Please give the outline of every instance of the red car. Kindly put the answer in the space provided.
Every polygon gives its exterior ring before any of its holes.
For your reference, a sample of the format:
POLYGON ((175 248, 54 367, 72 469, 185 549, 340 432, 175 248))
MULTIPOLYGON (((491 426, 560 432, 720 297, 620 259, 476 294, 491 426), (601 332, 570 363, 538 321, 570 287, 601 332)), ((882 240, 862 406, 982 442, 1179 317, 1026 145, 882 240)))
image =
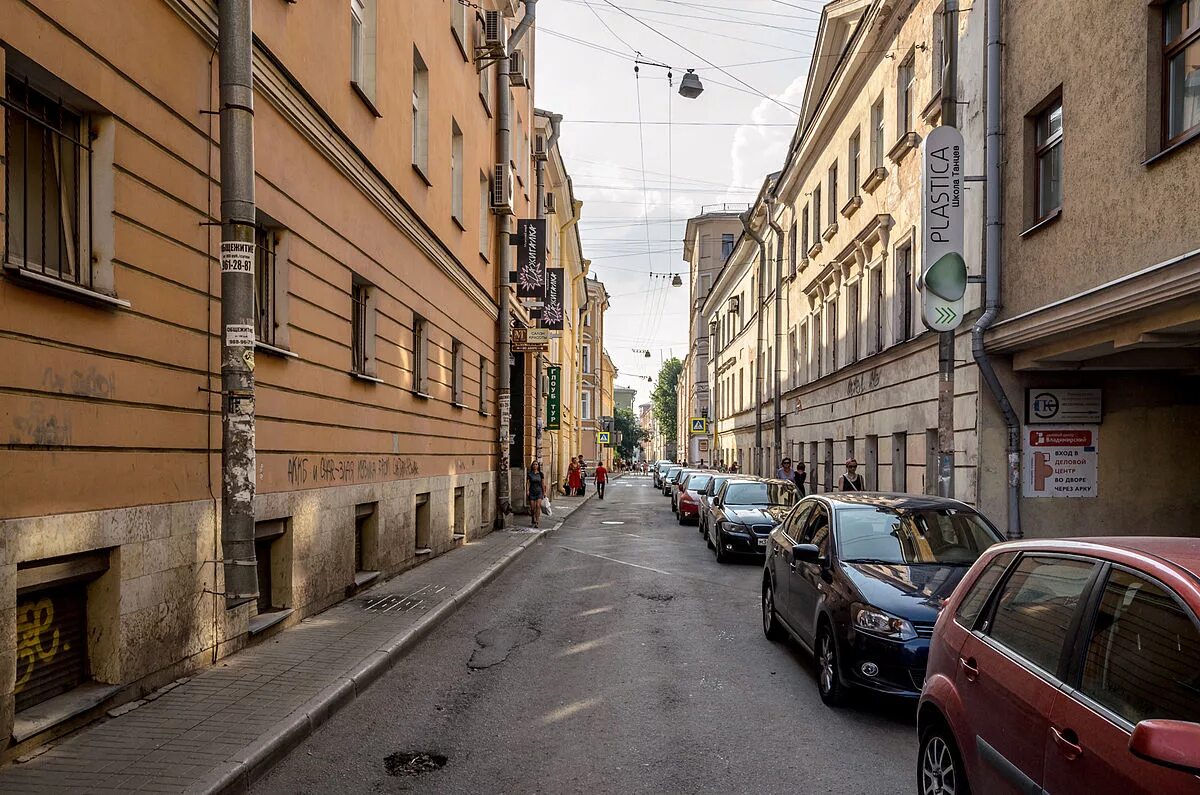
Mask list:
POLYGON ((678 495, 676 511, 679 524, 684 524, 688 521, 694 519, 699 523, 699 511, 701 503, 701 492, 706 488, 715 473, 704 471, 697 471, 685 476, 678 485, 678 495))
POLYGON ((942 607, 930 646, 926 679, 918 710, 918 791, 924 795, 976 793, 1200 794, 1200 538, 1126 537, 1013 542, 988 548, 942 607))

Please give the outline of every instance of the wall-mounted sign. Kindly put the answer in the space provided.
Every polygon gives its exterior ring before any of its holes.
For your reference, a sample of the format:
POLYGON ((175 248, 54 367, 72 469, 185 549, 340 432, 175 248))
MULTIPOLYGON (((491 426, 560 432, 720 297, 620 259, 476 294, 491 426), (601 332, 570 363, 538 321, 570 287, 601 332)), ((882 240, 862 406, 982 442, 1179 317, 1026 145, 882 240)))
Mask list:
POLYGON ((1026 442, 1024 446, 1023 493, 1024 497, 1077 498, 1096 497, 1098 493, 1098 426, 1071 425, 1067 426, 1049 426, 1026 429, 1026 442))
POLYGON ((511 351, 514 353, 541 353, 548 352, 549 347, 547 342, 539 342, 529 341, 528 334, 529 329, 523 328, 513 328, 511 332, 511 351))
POLYGON ((598 443, 602 446, 611 446, 611 432, 607 431, 599 431, 598 434, 598 443))
POLYGON ((937 331, 952 331, 961 324, 967 283, 967 269, 964 257, 963 196, 963 171, 964 139, 958 128, 942 126, 931 130, 923 142, 922 155, 922 209, 923 261, 919 285, 923 299, 923 322, 929 329, 937 331))
POLYGON ((544 304, 540 314, 539 325, 547 329, 560 331, 564 329, 564 299, 566 286, 565 281, 565 268, 548 268, 546 272, 546 278, 544 304))
POLYGON ((561 366, 548 366, 547 371, 547 392, 546 396, 547 404, 547 413, 546 430, 559 430, 561 420, 561 366))
POLYGON ((526 332, 526 338, 529 343, 545 343, 549 341, 551 337, 549 330, 540 328, 529 328, 525 330, 526 332))
POLYGON ((546 262, 545 219, 518 219, 517 226, 516 281, 518 298, 532 298, 541 300, 545 294, 546 284, 546 262))
POLYGON ((1089 424, 1100 424, 1102 420, 1102 389, 1026 388, 1026 424, 1061 424, 1066 423, 1089 424))
POLYGON ((703 417, 694 417, 690 419, 690 430, 691 434, 696 434, 703 435, 707 434, 708 427, 708 420, 703 417))

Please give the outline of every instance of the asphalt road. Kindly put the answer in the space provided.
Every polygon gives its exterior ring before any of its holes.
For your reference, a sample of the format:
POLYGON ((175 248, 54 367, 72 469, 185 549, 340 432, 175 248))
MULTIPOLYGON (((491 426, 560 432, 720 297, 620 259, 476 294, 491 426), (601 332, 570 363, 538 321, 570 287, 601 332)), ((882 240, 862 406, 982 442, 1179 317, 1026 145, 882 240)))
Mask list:
POLYGON ((839 711, 819 702, 811 660, 796 644, 772 644, 762 634, 759 608, 760 562, 719 566, 693 526, 681 527, 648 478, 627 477, 611 485, 605 501, 591 499, 556 532, 538 543, 435 631, 368 692, 328 722, 254 788, 261 793, 342 792, 531 793, 906 793, 914 790, 916 753, 913 705, 866 699, 839 711))

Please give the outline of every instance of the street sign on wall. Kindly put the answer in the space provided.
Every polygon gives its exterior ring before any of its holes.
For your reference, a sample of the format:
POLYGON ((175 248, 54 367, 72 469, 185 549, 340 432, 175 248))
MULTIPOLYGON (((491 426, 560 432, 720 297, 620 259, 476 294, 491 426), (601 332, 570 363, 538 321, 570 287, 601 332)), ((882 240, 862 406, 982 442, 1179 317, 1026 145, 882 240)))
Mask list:
POLYGON ((702 435, 707 434, 707 428, 708 422, 706 418, 700 417, 694 417, 690 419, 690 430, 691 434, 698 434, 702 435))
POLYGON ((1026 388, 1026 424, 1059 424, 1066 423, 1099 424, 1102 420, 1102 389, 1026 388))
POLYGON ((1081 425, 1058 425, 1026 429, 1026 443, 1024 447, 1023 496, 1035 498, 1089 498, 1098 496, 1098 427, 1081 425))
POLYGON ((561 415, 561 366, 548 366, 547 371, 547 415, 546 430, 556 430, 560 429, 561 415))
POLYGON ((922 267, 919 285, 922 296, 922 317, 927 328, 937 331, 952 331, 961 324, 967 283, 967 271, 964 255, 963 167, 964 143, 962 134, 957 128, 942 126, 932 130, 924 140, 922 151, 922 267))
POLYGON ((543 353, 548 352, 549 346, 547 342, 531 342, 528 335, 529 329, 519 327, 512 329, 510 343, 512 352, 517 353, 543 353))
POLYGON ((602 446, 611 446, 611 433, 608 431, 599 431, 598 434, 598 443, 602 446))
POLYGON ((519 219, 517 223, 517 253, 516 257, 517 291, 517 298, 531 298, 541 300, 545 294, 546 284, 546 262, 545 219, 519 219))
POLYGON ((547 268, 546 273, 546 278, 544 302, 539 319, 539 326, 551 330, 563 331, 564 325, 565 268, 547 268))

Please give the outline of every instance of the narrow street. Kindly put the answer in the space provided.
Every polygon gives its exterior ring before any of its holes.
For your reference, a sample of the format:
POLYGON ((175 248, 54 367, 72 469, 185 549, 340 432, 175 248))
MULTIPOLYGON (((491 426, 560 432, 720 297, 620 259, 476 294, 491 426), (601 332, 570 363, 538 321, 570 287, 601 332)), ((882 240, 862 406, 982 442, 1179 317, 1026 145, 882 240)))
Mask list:
POLYGON ((808 657, 796 644, 775 645, 764 639, 759 618, 759 563, 718 565, 693 526, 678 526, 667 502, 643 476, 616 480, 604 501, 593 499, 483 590, 362 696, 299 747, 254 789, 261 793, 403 791, 426 792, 747 792, 897 793, 911 790, 916 746, 911 704, 863 703, 835 712, 820 703, 808 657))

